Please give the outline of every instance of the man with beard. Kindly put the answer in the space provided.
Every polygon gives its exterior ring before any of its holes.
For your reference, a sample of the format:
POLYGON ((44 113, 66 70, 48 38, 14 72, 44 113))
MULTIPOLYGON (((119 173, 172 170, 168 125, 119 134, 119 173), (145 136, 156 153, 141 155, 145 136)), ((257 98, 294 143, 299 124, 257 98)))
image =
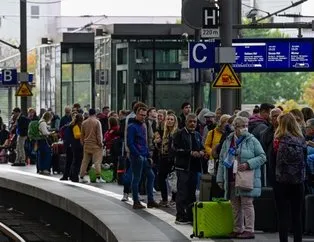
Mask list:
POLYGON ((216 116, 214 112, 208 111, 208 112, 204 114, 205 122, 206 122, 205 125, 203 132, 202 141, 204 142, 202 142, 204 145, 208 132, 214 129, 215 129, 216 125, 216 116))

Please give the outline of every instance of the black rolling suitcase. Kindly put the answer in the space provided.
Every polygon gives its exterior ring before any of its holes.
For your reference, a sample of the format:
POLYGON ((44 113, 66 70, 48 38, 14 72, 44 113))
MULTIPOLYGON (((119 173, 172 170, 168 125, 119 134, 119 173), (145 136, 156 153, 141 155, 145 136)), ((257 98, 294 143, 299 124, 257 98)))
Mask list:
POLYGON ((277 217, 275 201, 273 188, 269 187, 262 187, 262 192, 260 197, 255 199, 254 201, 255 217, 255 230, 260 230, 266 232, 276 232, 277 230, 277 217))
POLYGON ((305 198, 305 221, 304 230, 305 234, 314 234, 314 200, 314 196, 312 193, 311 195, 307 195, 305 198))
POLYGON ((216 181, 216 176, 208 174, 203 174, 201 175, 200 184, 200 190, 199 201, 212 201, 214 197, 215 198, 223 198, 224 196, 224 192, 218 185, 216 181))

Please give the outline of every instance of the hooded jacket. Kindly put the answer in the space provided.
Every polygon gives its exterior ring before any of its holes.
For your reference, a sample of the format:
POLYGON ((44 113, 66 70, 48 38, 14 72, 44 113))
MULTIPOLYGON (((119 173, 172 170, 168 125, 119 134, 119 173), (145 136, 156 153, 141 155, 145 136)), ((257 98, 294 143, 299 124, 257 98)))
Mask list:
POLYGON ((266 130, 269 126, 270 125, 266 120, 259 116, 259 114, 255 114, 257 115, 252 115, 249 119, 249 125, 248 129, 250 133, 254 135, 257 139, 257 140, 261 141, 261 136, 262 132, 266 130))

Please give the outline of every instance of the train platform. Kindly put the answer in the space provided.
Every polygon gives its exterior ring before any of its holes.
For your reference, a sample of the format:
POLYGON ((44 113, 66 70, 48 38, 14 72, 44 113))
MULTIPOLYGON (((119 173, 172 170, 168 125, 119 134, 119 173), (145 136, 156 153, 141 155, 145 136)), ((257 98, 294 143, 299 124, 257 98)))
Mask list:
MULTIPOLYGON (((36 174, 36 167, 32 165, 23 167, 13 167, 7 164, 2 164, 0 167, 0 189, 7 189, 30 196, 48 203, 65 211, 81 220, 97 232, 104 240, 109 242, 114 241, 131 242, 136 241, 149 242, 178 241, 176 242, 195 241, 214 241, 229 242, 242 240, 220 239, 201 239, 195 238, 191 239, 192 229, 192 225, 175 225, 175 208, 171 208, 132 210, 132 201, 124 202, 121 201, 123 187, 116 184, 110 183, 101 184, 97 183, 82 184, 69 181, 59 181, 61 175, 53 175, 47 176, 36 174)), ((279 241, 277 233, 265 233, 257 231, 255 240, 243 240, 243 241, 279 241)), ((303 241, 314 242, 314 237, 305 237, 303 241)), ((160 198, 160 194, 156 192, 155 197, 158 202, 160 198)), ((288 241, 294 241, 291 237, 288 241)))

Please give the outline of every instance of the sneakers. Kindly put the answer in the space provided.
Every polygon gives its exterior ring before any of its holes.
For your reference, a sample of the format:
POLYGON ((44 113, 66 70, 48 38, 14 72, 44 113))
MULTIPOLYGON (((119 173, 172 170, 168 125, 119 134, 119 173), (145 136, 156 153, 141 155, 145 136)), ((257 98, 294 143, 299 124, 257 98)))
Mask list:
POLYGON ((106 182, 102 177, 98 177, 97 179, 96 177, 96 183, 106 183, 106 182))
POLYGON ((244 233, 238 235, 237 238, 240 239, 254 239, 255 237, 254 233, 246 231, 242 232, 244 233))
POLYGON ((169 205, 168 201, 160 201, 159 204, 160 207, 169 207, 169 205))
POLYGON ((175 224, 180 225, 187 225, 191 223, 188 219, 182 218, 178 218, 175 220, 175 224))
POLYGON ((133 207, 133 209, 143 209, 146 207, 144 206, 139 202, 134 202, 133 207))
POLYGON ((84 177, 80 177, 79 180, 80 183, 88 183, 89 181, 84 177))
POLYGON ((123 198, 120 200, 124 202, 126 201, 129 201, 129 197, 128 193, 124 193, 123 198))
POLYGON ((43 170, 42 174, 45 175, 51 175, 50 171, 46 170, 43 170))
POLYGON ((159 206, 159 204, 154 201, 149 201, 147 204, 147 208, 158 208, 159 206))

